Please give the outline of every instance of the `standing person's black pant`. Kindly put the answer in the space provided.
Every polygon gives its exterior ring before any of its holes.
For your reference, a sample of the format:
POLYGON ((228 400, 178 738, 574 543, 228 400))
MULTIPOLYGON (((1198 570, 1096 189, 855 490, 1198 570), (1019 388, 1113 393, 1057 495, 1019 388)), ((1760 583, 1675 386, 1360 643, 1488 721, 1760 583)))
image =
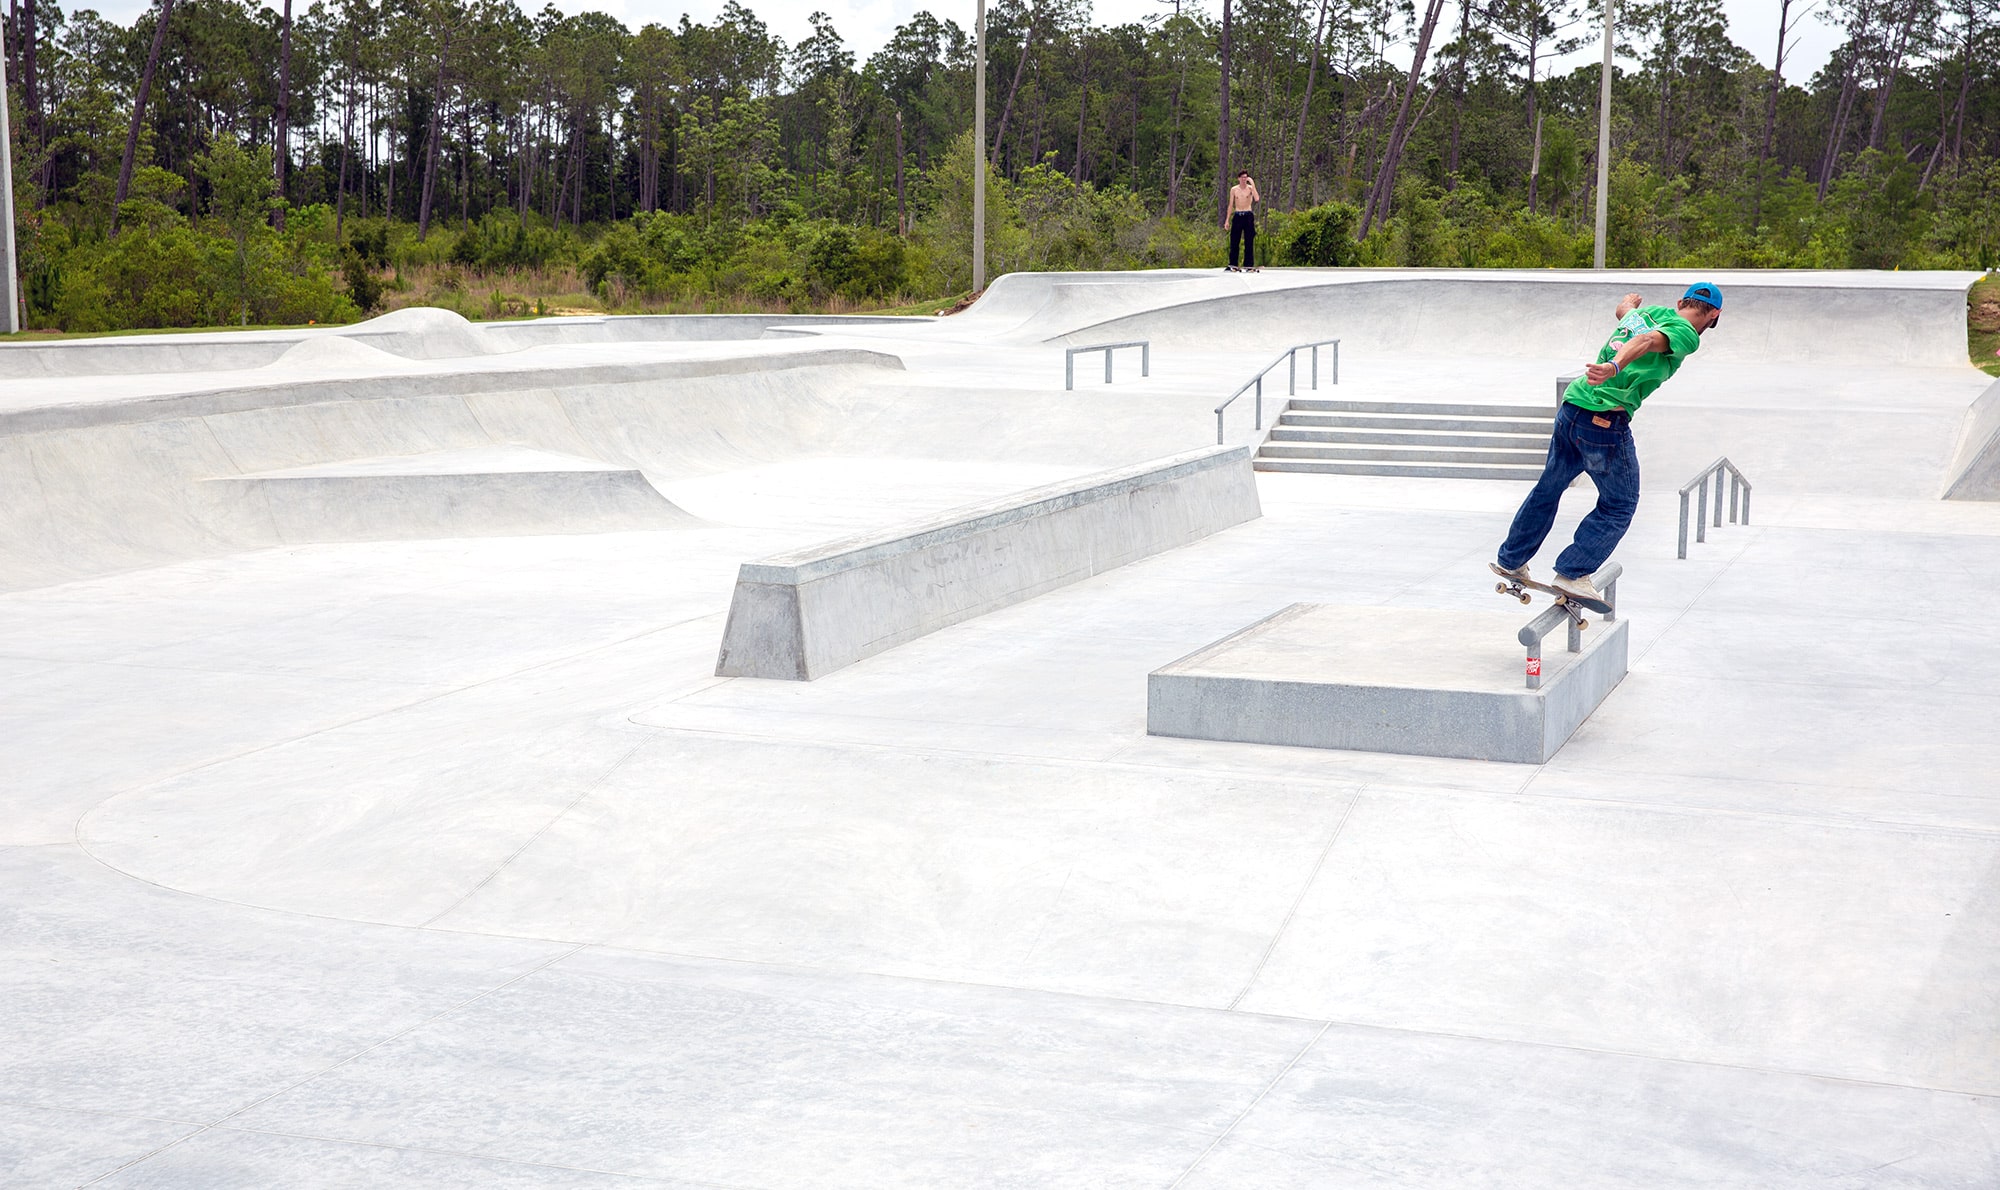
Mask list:
POLYGON ((1232 214, 1229 232, 1229 246, 1228 261, 1231 268, 1237 267, 1239 263, 1239 244, 1242 250, 1241 261, 1243 267, 1255 267, 1254 241, 1256 232, 1254 214, 1249 211, 1237 211, 1232 214))

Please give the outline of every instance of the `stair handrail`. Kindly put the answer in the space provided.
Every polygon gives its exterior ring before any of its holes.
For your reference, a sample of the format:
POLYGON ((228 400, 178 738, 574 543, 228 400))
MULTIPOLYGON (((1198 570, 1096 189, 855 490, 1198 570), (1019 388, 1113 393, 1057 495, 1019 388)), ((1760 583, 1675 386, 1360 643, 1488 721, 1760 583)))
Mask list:
POLYGON ((1295 344, 1280 354, 1214 409, 1217 420, 1217 445, 1224 445, 1224 411, 1247 391, 1255 390, 1255 409, 1253 429, 1262 430, 1263 377, 1283 362, 1289 362, 1288 395, 1296 396, 1296 354, 1303 350, 1311 350, 1311 389, 1316 391, 1319 386, 1319 347, 1331 345, 1331 366, 1329 383, 1338 385, 1339 338, 1295 344))
POLYGON ((1748 525, 1751 485, 1730 460, 1721 457, 1680 488, 1679 528, 1677 558, 1687 559, 1688 539, 1688 518, 1691 493, 1699 491, 1699 508, 1696 520, 1696 543, 1705 543, 1708 517, 1708 480, 1713 475, 1715 482, 1715 528, 1722 525, 1722 497, 1724 474, 1729 476, 1729 523, 1737 523, 1740 491, 1741 524, 1748 525))
MULTIPOLYGON (((1542 639, 1560 624, 1568 624, 1567 651, 1574 654, 1581 651, 1581 629, 1575 616, 1561 605, 1552 605, 1518 632, 1516 639, 1527 648, 1525 671, 1527 689, 1540 689, 1541 681, 1542 639)), ((1610 609, 1602 618, 1605 623, 1616 622, 1617 584, 1622 574, 1622 564, 1612 562, 1592 576, 1593 585, 1598 587, 1610 609)))

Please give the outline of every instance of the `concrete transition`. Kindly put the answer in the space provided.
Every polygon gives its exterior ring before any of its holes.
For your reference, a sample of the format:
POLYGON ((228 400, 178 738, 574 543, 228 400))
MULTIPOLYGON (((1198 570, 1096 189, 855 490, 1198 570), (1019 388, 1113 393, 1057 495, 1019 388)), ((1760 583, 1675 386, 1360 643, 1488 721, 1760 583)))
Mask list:
POLYGON ((1261 515, 1246 448, 1214 447, 1060 483, 913 523, 745 563, 740 571, 716 668, 717 675, 811 680, 901 643, 1156 553, 1186 544, 1261 515))
POLYGON ((1514 642, 1515 621, 1506 613, 1401 608, 1332 606, 1298 603, 1152 673, 1148 678, 1147 730, 1163 736, 1532 763, 1548 762, 1627 673, 1628 622, 1593 623, 1578 654, 1556 651, 1542 661, 1542 686, 1532 690, 1521 688, 1522 649, 1514 642))
POLYGON ((2000 501, 2000 382, 1996 382, 1985 391, 1966 412, 1958 447, 1949 471, 1943 495, 1948 500, 2000 501))
POLYGON ((678 527, 698 522, 660 495, 638 468, 516 446, 499 446, 318 464, 202 480, 219 501, 260 507, 278 538, 287 541, 344 541, 550 533, 581 533, 678 527))

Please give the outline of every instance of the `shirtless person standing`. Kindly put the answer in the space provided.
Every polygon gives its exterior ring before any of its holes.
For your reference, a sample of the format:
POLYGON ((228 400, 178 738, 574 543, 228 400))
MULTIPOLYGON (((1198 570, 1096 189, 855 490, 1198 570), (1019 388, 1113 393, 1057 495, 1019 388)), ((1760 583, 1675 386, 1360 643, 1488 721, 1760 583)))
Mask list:
POLYGON ((1222 225, 1229 235, 1228 271, 1254 270, 1257 266, 1254 250, 1255 228, 1254 204, 1261 200, 1261 196, 1248 170, 1238 172, 1236 185, 1229 191, 1227 212, 1222 225), (1239 244, 1242 250, 1241 265, 1239 269, 1239 244))

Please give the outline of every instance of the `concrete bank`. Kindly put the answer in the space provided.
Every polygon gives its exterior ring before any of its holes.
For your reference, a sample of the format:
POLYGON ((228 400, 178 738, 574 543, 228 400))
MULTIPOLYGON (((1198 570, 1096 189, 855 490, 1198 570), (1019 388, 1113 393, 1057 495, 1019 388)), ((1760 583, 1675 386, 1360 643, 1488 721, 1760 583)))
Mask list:
MULTIPOLYGON (((361 538, 507 532, 571 533, 687 521, 668 506, 603 471, 640 471, 650 483, 812 453, 848 423, 854 401, 899 360, 879 353, 843 350, 792 352, 767 357, 578 368, 309 380, 106 403, 48 405, 0 416, 0 589, 21 589, 176 560, 310 541, 354 539, 337 518, 290 516, 264 498, 246 498, 245 483, 212 483, 326 465, 348 465, 347 492, 371 482, 386 491, 361 538), (575 459, 535 481, 509 463, 484 482, 453 475, 452 452, 521 448, 575 459), (394 476, 360 463, 396 456, 447 456, 428 488, 409 468, 394 476), (439 520, 437 508, 404 498, 441 487, 487 501, 439 520), (535 483, 559 483, 568 495, 555 501, 530 499, 535 483)), ((313 487, 294 475, 289 489, 313 487)), ((276 481, 248 485, 275 490, 276 481)))
POLYGON ((2000 501, 2000 382, 1996 382, 1983 393, 1967 412, 1955 456, 1947 474, 1944 499, 2000 501))
POLYGON ((1162 551, 1180 546, 1261 515, 1248 449, 1240 447, 1212 447, 1059 483, 886 530, 747 563, 741 568, 716 668, 716 674, 809 681, 909 640, 1162 551))

